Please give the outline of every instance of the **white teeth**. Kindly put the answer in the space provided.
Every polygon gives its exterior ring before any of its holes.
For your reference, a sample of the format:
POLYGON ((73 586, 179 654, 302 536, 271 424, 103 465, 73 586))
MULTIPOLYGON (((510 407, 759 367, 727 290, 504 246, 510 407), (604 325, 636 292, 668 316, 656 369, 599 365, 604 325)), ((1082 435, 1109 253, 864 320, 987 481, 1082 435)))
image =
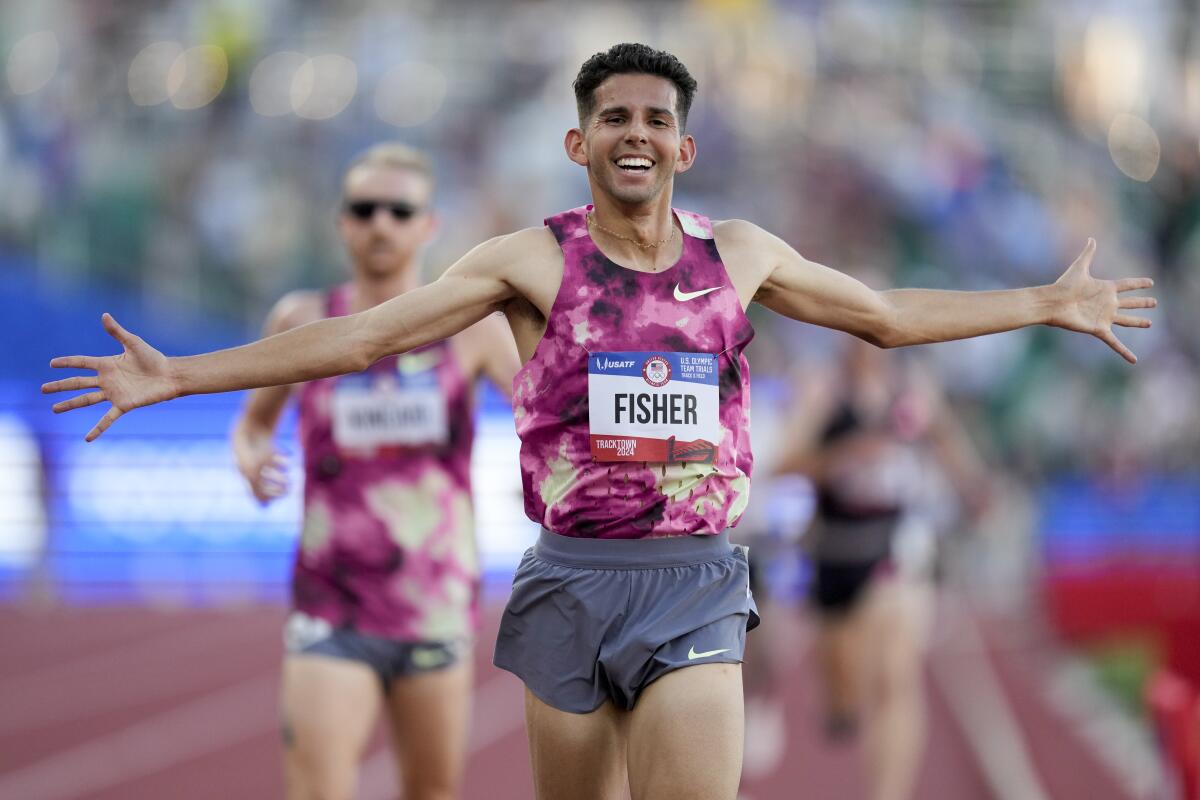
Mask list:
POLYGON ((624 157, 617 160, 617 165, 624 168, 629 167, 640 167, 649 168, 653 166, 653 162, 649 158, 633 157, 624 157))

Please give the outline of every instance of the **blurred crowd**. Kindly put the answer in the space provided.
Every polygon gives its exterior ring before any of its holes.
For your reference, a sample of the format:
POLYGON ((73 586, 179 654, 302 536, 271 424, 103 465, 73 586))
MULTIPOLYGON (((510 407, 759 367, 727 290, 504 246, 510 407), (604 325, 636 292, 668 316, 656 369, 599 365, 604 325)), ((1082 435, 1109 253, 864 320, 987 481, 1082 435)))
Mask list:
MULTIPOLYGON (((575 121, 571 81, 583 58, 620 40, 643 40, 678 54, 701 83, 689 125, 699 144, 698 165, 678 182, 675 204, 717 217, 745 217, 780 235, 807 256, 881 287, 998 288, 1052 282, 1093 236, 1099 241, 1096 274, 1154 276, 1161 304, 1151 330, 1118 332, 1142 360, 1132 369, 1095 340, 1036 329, 931 348, 927 354, 988 458, 1035 480, 1048 472, 1083 470, 1116 478, 1195 468, 1200 448, 1200 316, 1185 311, 1200 302, 1200 191, 1200 62, 1195 51, 1196 10, 1183 2, 1100 3, 691 0, 686 2, 509 3, 243 0, 46 2, 0 5, 0 45, 7 84, 0 90, 0 246, 34 255, 39 268, 57 279, 114 282, 158 305, 194 308, 252 331, 272 301, 289 288, 328 284, 343 274, 333 225, 338 176, 352 154, 376 140, 396 138, 429 150, 436 161, 441 232, 427 262, 432 276, 475 243, 585 201, 585 175, 562 154, 561 136, 575 121)), ((840 347, 839 337, 760 314, 755 373, 796 381, 840 347)))

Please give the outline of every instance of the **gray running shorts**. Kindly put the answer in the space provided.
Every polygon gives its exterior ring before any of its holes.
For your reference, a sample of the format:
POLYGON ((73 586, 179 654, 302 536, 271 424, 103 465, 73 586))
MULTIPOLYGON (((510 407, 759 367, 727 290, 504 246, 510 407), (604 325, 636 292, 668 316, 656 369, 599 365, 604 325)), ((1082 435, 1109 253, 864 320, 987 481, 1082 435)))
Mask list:
POLYGON ((543 530, 535 546, 527 550, 515 574, 512 593, 501 621, 494 658, 495 665, 516 674, 539 699, 560 710, 577 713, 591 712, 610 699, 619 709, 632 709, 642 689, 669 671, 698 664, 742 662, 746 632, 759 624, 758 613, 748 585, 749 573, 745 549, 730 544, 727 533, 635 540, 608 540, 565 537, 543 530))
POLYGON ((435 641, 405 642, 367 635, 348 627, 335 628, 327 621, 298 612, 293 612, 286 623, 284 639, 288 655, 318 655, 363 663, 375 672, 386 692, 394 679, 447 668, 460 662, 469 653, 470 643, 463 641, 435 641))

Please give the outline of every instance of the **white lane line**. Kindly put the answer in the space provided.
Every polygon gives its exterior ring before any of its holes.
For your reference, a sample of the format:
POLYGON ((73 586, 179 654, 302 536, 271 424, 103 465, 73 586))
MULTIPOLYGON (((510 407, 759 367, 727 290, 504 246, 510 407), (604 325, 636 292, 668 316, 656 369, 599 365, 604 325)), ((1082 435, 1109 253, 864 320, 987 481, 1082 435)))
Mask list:
POLYGON ((931 671, 974 756, 987 785, 996 800, 1051 800, 1038 773, 1013 710, 986 654, 984 641, 969 609, 963 604, 943 603, 942 613, 946 619, 948 632, 930 665, 931 671))
POLYGON ((128 782, 179 763, 192 760, 272 730, 277 726, 276 702, 279 677, 273 673, 241 682, 82 745, 56 754, 0 777, 0 797, 27 800, 70 800, 128 782))
POLYGON ((79 672, 92 672, 96 670, 110 670, 121 666, 127 661, 141 661, 161 650, 172 650, 201 632, 210 635, 230 628, 229 619, 220 619, 205 625, 190 621, 182 628, 175 627, 143 639, 136 639, 110 647, 100 652, 91 652, 62 661, 56 661, 47 666, 37 666, 26 674, 5 678, 6 690, 23 693, 43 689, 45 684, 55 684, 77 677, 79 672))
POLYGON ((218 619, 209 624, 186 623, 184 628, 145 640, 51 666, 39 673, 5 682, 6 706, 0 720, 0 736, 18 734, 121 709, 130 704, 156 700, 195 688, 197 681, 211 680, 211 672, 206 675, 205 670, 188 671, 181 675, 171 665, 207 659, 212 653, 262 640, 263 632, 259 627, 231 623, 231 619, 218 619), (184 687, 179 680, 187 674, 193 679, 184 687))
POLYGON ((7 642, 22 642, 21 653, 5 653, 6 659, 0 671, 0 680, 22 680, 39 673, 48 665, 56 665, 78 660, 85 661, 99 653, 121 646, 133 646, 150 638, 176 632, 179 628, 165 613, 155 614, 134 611, 116 612, 70 609, 47 611, 36 610, 25 612, 19 607, 0 609, 0 629, 4 629, 7 642), (16 660, 8 663, 7 658, 14 656, 16 660), (150 616, 162 618, 147 621, 150 616))
MULTIPOLYGON (((519 680, 505 672, 493 677, 475 690, 473 695, 471 733, 468 749, 468 757, 484 750, 521 727, 524 719, 524 695, 519 680)), ((367 758, 361 767, 357 800, 390 800, 395 797, 400 783, 399 771, 392 748, 386 742, 367 758)), ((758 651, 759 658, 771 659, 773 674, 783 675, 785 671, 804 661, 812 654, 816 631, 802 622, 804 618, 800 616, 801 622, 798 626, 795 619, 788 619, 785 629, 795 628, 800 631, 781 648, 786 657, 765 646, 758 651)), ((784 608, 773 608, 772 613, 787 613, 784 608)))
MULTIPOLYGON (((486 749, 522 726, 524 711, 524 700, 519 681, 512 676, 505 673, 493 677, 473 691, 471 730, 467 751, 468 757, 486 749)), ((357 800, 390 800, 396 796, 400 781, 399 771, 391 747, 385 743, 364 761, 360 773, 357 800)))
POLYGON ((1169 783, 1152 731, 1117 703, 1114 697, 1099 684, 1096 672, 1079 657, 1072 657, 1060 665, 1042 688, 1048 703, 1077 733, 1081 742, 1090 748, 1095 758, 1112 772, 1115 780, 1130 797, 1140 800, 1153 800, 1170 796, 1169 783))
MULTIPOLYGON (((0 798, 20 798, 24 800, 67 800, 122 784, 181 763, 187 762, 274 730, 277 725, 278 674, 274 672, 243 681, 68 750, 62 751, 0 776, 0 798)), ((523 697, 514 678, 499 674, 474 691, 472 731, 467 755, 481 751, 520 727, 523 717, 523 697)), ((363 798, 391 800, 398 784, 390 748, 381 748, 363 766, 363 798)))

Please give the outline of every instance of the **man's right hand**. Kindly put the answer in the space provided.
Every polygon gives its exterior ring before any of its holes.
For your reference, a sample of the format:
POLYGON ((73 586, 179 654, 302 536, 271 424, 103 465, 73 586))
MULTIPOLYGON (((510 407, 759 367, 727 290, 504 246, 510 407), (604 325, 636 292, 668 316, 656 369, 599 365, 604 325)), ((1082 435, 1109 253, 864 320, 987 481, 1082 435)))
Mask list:
POLYGON ((171 372, 169 360, 139 337, 123 329, 112 316, 104 313, 102 322, 107 332, 123 346, 121 355, 103 357, 85 356, 57 357, 50 362, 50 367, 92 370, 95 374, 68 378, 43 384, 41 391, 45 394, 86 389, 98 390, 56 403, 52 409, 58 413, 89 406, 107 400, 113 405, 84 438, 89 442, 100 436, 124 413, 135 408, 165 401, 176 397, 179 393, 171 372))
POLYGON ((256 437, 234 435, 234 455, 238 468, 256 499, 264 505, 286 493, 288 489, 288 480, 287 475, 288 459, 276 450, 270 436, 256 437))

